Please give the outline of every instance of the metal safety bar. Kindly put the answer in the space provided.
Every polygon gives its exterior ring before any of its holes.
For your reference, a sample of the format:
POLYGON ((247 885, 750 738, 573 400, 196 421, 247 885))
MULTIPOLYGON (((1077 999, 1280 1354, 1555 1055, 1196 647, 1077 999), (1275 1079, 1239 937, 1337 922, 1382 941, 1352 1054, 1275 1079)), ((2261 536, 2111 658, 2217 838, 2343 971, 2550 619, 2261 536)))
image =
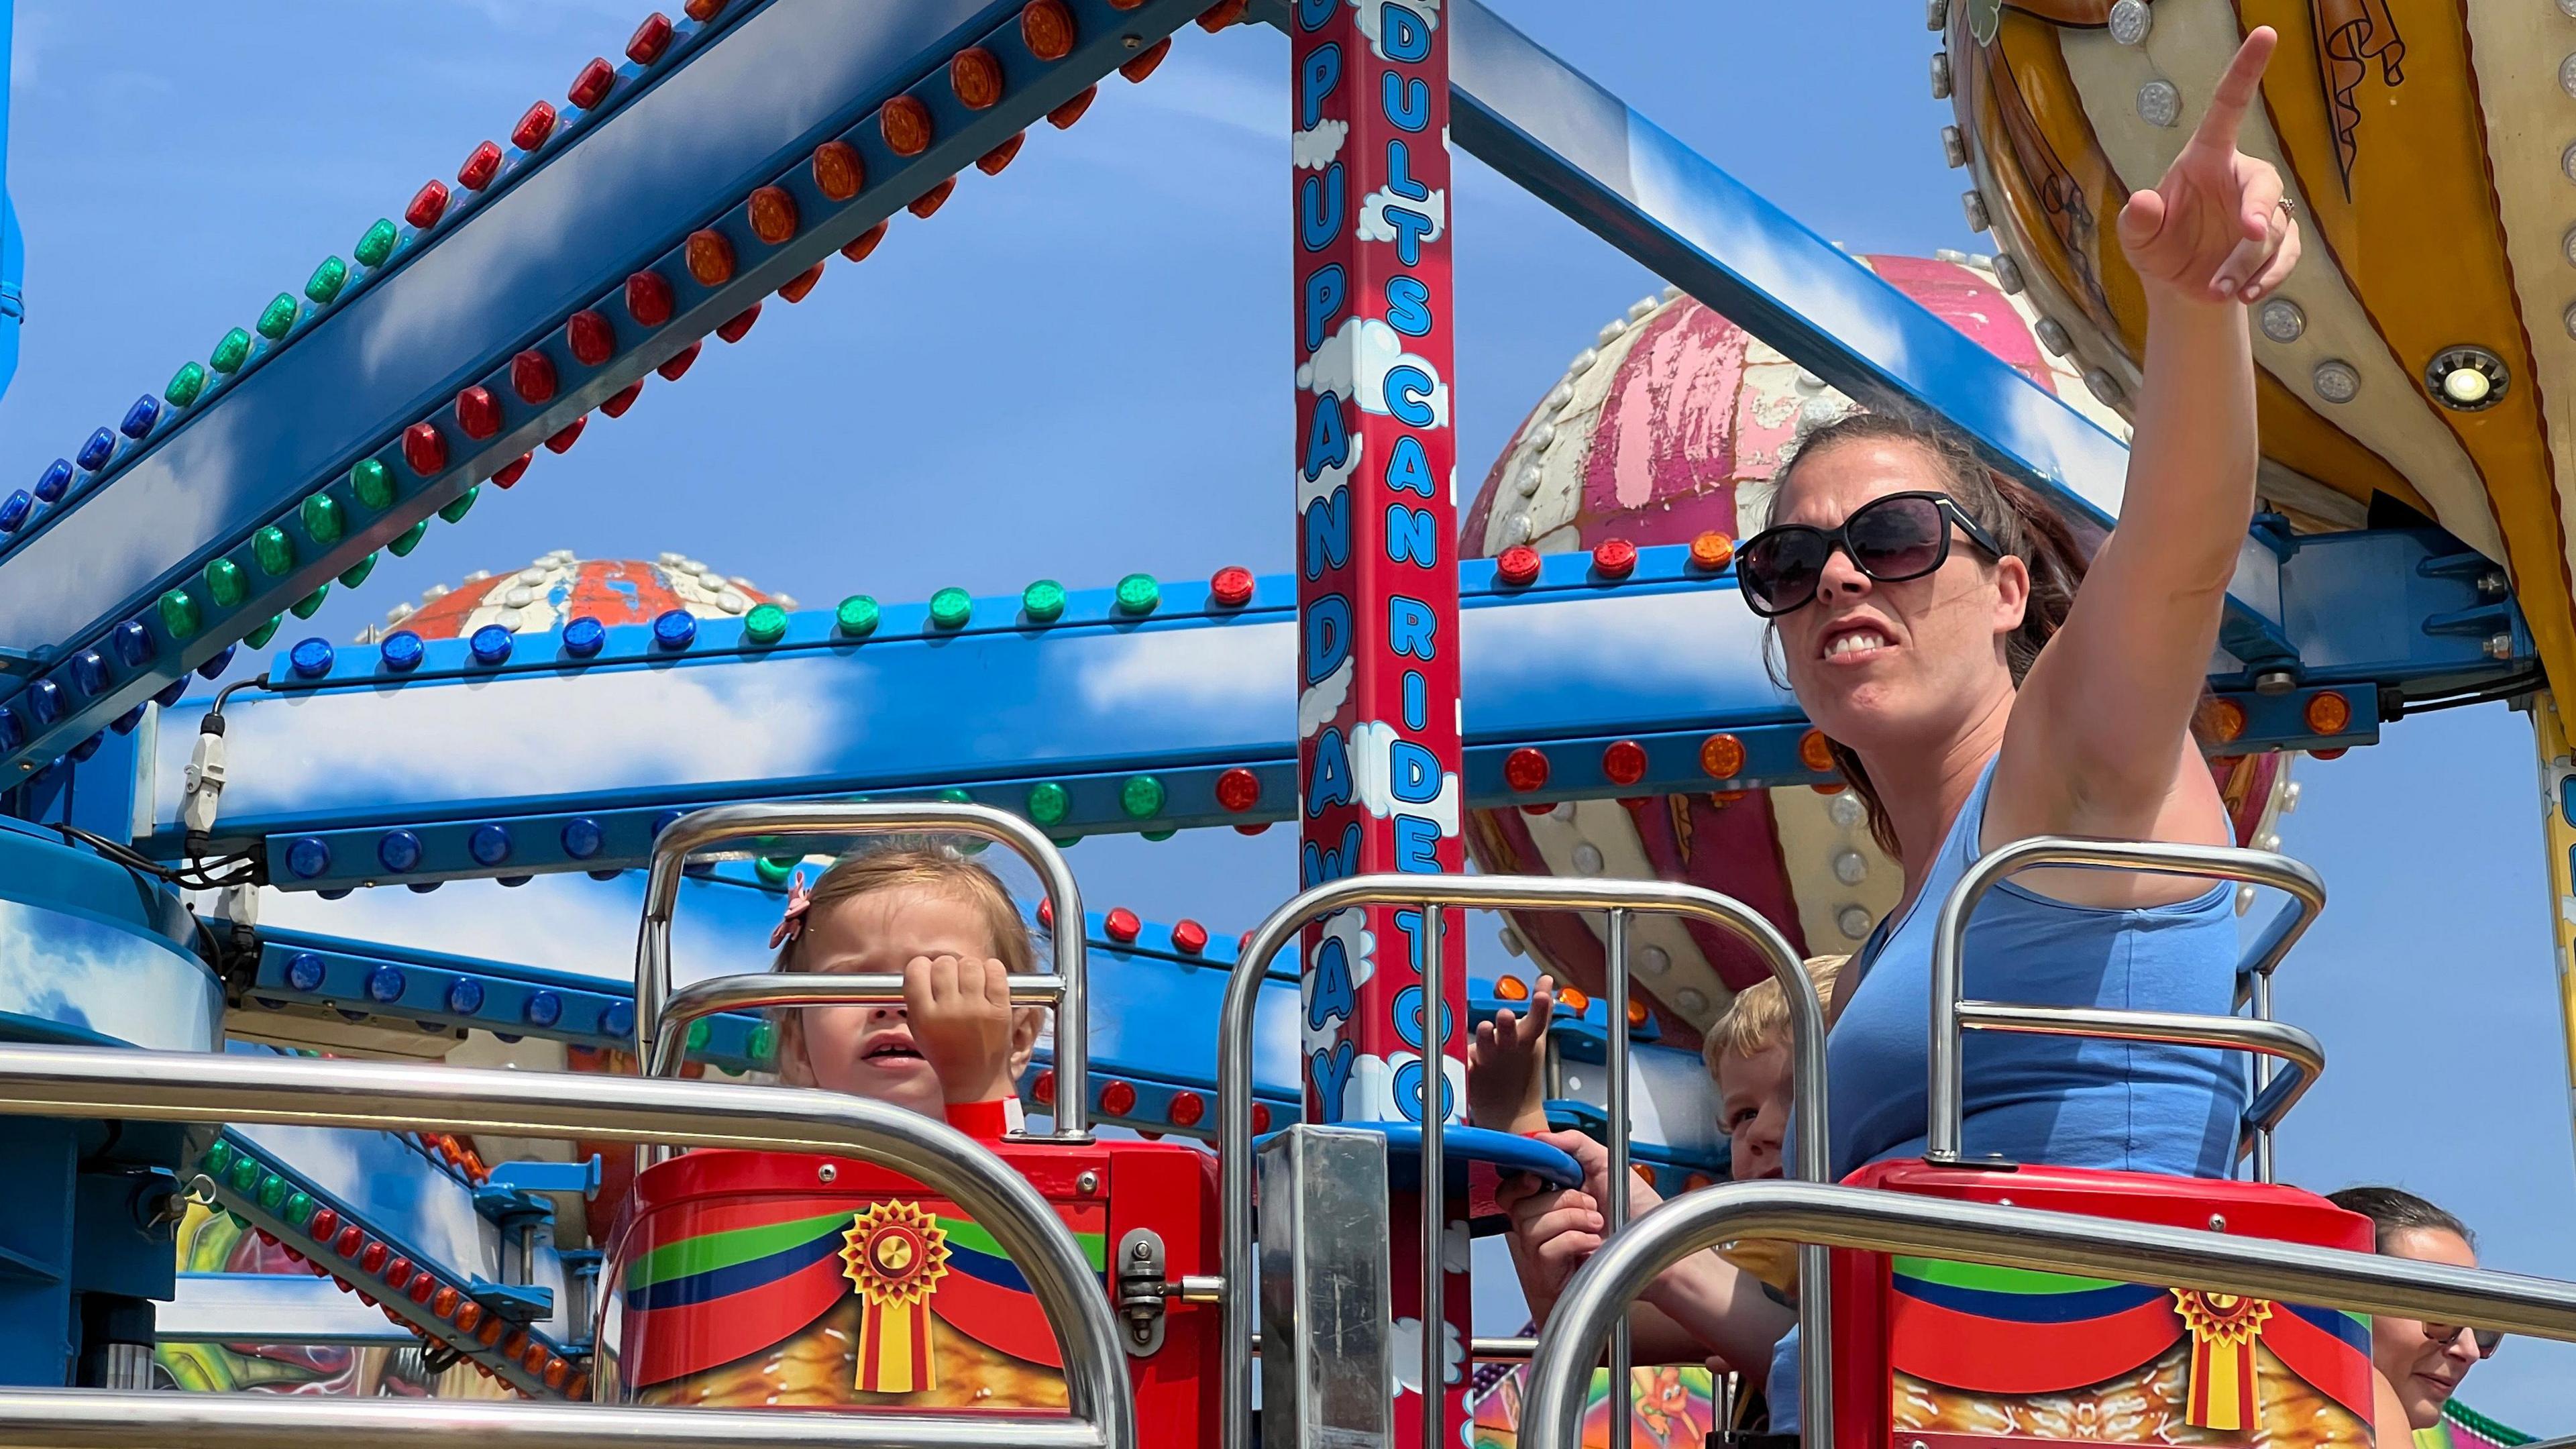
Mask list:
POLYGON ((1970 916, 1989 889, 2009 876, 2040 867, 2115 870, 2243 882, 2274 887, 2291 896, 2298 914, 2267 929, 2237 970, 2252 981, 2253 1020, 2270 1025, 2270 975, 2322 910, 2326 894, 2321 878, 2302 862, 2271 852, 2183 844, 2040 836, 2015 841, 1985 853, 1964 875, 1940 906, 1931 962, 1927 1161, 1959 1163, 1964 1130, 1964 1030, 1996 1030, 2224 1047, 2256 1052, 2254 1108, 2246 1116, 2257 1182, 2274 1181, 2272 1129, 2323 1069, 2323 1051, 2312 1036, 2292 1028, 2252 1030, 2245 1018, 2016 1005, 1962 1001, 1964 948, 1970 916), (2290 1060, 2302 1075, 2276 1090, 2270 1067, 2274 1058, 2290 1060))
MULTIPOLYGON (((1231 971, 1219 1024, 1217 1095, 1224 1331, 1229 1344, 1249 1344, 1255 1328, 1252 1114, 1254 1011, 1269 960, 1317 918, 1352 906, 1423 906, 1426 977, 1437 971, 1437 917, 1442 909, 1528 909, 1610 913, 1608 975, 1615 1015, 1606 1037, 1613 1096, 1609 1140, 1612 1212, 1624 1216, 1628 1175, 1625 1089, 1629 1046, 1624 1017, 1627 981, 1626 914, 1637 912, 1676 915, 1705 922, 1746 942, 1768 965, 1789 1003, 1795 1118, 1791 1165, 1799 1178, 1820 1183, 1830 1177, 1822 1005, 1797 953, 1771 924, 1752 908, 1711 890, 1669 882, 1497 876, 1375 874, 1319 885, 1286 902, 1255 929, 1231 971)), ((1438 1286, 1439 1230, 1440 1112, 1424 1111, 1423 1243, 1426 1292, 1438 1286)), ((1251 1375, 1248 1353, 1223 1354, 1223 1449, 1250 1449, 1251 1375)), ((1426 1331, 1423 1337, 1427 1444, 1444 1444, 1445 1336, 1426 1331)), ((1800 1295, 1800 1331, 1819 1363, 1830 1362, 1828 1295, 1816 1290, 1800 1295)), ((1831 1431, 1831 1398, 1820 1386, 1801 1397, 1808 1423, 1831 1431)), ((1828 1270, 1823 1248, 1801 1249, 1802 1281, 1822 1285, 1828 1270)), ((1431 1100, 1441 1074, 1424 1071, 1426 1106, 1431 1100)), ((1437 1021, 1435 992, 1426 1007, 1426 1023, 1437 1021)), ((1436 1292, 1425 1317, 1438 1311, 1436 1292)))
POLYGON ((689 1021, 715 1011, 774 1006, 901 1000, 901 981, 892 976, 851 976, 828 988, 811 978, 793 983, 768 974, 738 975, 696 983, 679 999, 673 995, 670 937, 684 867, 691 853, 727 843, 936 832, 990 840, 1010 848, 1036 871, 1060 928, 1051 931, 1054 977, 1014 977, 1013 1000, 1054 1006, 1053 1060, 1059 1086, 1050 1141, 1089 1141, 1088 1040, 1085 921, 1078 885, 1058 849, 1021 817, 980 805, 924 802, 729 804, 691 812, 665 827, 653 842, 637 955, 634 1016, 638 1059, 654 1075, 677 1071, 689 1021))
MULTIPOLYGON (((2576 1284, 2307 1245, 2079 1215, 1812 1183, 1748 1182, 1715 1186, 1660 1205, 1593 1255, 1574 1275, 1541 1333, 1524 1392, 1522 1426, 1530 1449, 1577 1449, 1589 1375, 1607 1332, 1651 1279, 1689 1254, 1740 1239, 1783 1239, 1824 1246, 1944 1258, 2487 1327, 2576 1342, 2576 1284)), ((1819 1360, 1810 1341, 1802 1363, 1801 1403, 1814 1402, 1819 1360)), ((1833 1445, 1809 1420, 1801 1426, 1809 1444, 1833 1445)))
POLYGON ((451 1449, 464 1435, 555 1449, 1027 1449, 1134 1449, 1137 1428, 1118 1322, 1084 1253, 1044 1197, 998 1158, 943 1122, 885 1104, 815 1090, 306 1058, 0 1045, 0 1115, 96 1120, 248 1123, 598 1139, 841 1155, 883 1165, 954 1201, 994 1237, 1028 1282, 1060 1339, 1071 1416, 820 1415, 434 1400, 295 1401, 255 1396, 0 1389, 0 1449, 164 1449, 179 1442, 201 1449, 451 1449))

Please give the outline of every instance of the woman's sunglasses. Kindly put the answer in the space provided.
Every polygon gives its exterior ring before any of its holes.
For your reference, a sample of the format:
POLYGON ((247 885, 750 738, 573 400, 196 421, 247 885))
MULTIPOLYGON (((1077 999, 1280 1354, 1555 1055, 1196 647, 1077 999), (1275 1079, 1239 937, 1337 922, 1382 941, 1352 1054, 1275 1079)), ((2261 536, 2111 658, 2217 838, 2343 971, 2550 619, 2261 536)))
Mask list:
POLYGON ((1975 546, 1999 560, 2005 552, 1989 532, 1946 495, 1933 492, 1903 492, 1880 497, 1850 512, 1839 527, 1829 530, 1802 524, 1779 525, 1755 535, 1736 552, 1739 589, 1756 614, 1772 618, 1801 608, 1816 598, 1825 564, 1839 548, 1865 576, 1886 584, 1929 575, 1945 563, 1951 550, 1951 526, 1955 524, 1975 546))
POLYGON ((2479 1357, 2482 1361, 2491 1358, 2497 1350, 2504 1335, 2498 1330, 2426 1323, 2423 1327, 2428 1338, 2434 1344, 2446 1346, 2454 1342, 2463 1331, 2471 1334, 2479 1357))

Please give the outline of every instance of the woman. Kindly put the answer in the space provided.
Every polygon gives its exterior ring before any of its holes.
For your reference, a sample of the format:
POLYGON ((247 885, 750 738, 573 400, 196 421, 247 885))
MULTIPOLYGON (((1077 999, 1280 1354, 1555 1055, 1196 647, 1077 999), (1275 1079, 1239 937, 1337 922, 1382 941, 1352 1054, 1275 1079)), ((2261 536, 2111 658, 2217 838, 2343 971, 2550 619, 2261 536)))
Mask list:
MULTIPOLYGON (((2119 238, 2147 293, 2145 368, 2120 523, 2087 568, 2071 535, 2047 507, 1943 432, 1883 417, 1854 418, 1816 431, 1777 478, 1770 528, 1746 541, 1736 560, 1744 597, 1772 621, 1797 700, 1827 737, 1879 840, 1905 867, 1901 901, 1855 958, 1828 1054, 1835 1173, 1924 1151, 1929 960, 1939 903, 1981 853, 2024 836, 2052 834, 2232 845, 2228 819, 2190 732, 2253 504, 2258 453, 2247 306, 2274 290, 2298 260, 2299 236, 2274 168, 2238 152, 2234 142, 2276 38, 2254 29, 2214 90, 2208 113, 2156 188, 2134 193, 2119 217, 2119 238)), ((2206 1176, 2228 1174, 2242 1105, 2241 1072, 2215 1053, 2021 1036, 1979 1036, 1967 1045, 1965 1149, 2022 1162, 2206 1176)), ((2059 870, 2026 875, 1991 892, 1974 919, 1966 959, 1967 995, 2001 1001, 2224 1013, 2231 1005, 2236 937, 2225 885, 2059 870)), ((1793 1429, 1797 1398, 1789 1312, 1715 1255, 1702 1253, 1656 1282, 1646 1301, 1700 1344, 1757 1377, 1769 1362, 1776 1429, 1793 1429)), ((1515 1204, 1516 1250, 1554 1290, 1599 1240, 1598 1180, 1591 1193, 1535 1194, 1515 1204)))
MULTIPOLYGON (((2494 1331, 2455 1325, 2433 1325, 2388 1315, 2373 1315, 2371 1358, 2383 1384, 2383 1400, 2393 1391, 2394 1402, 2411 1429, 2433 1428, 2467 1372, 2495 1352, 2502 1336, 2494 1331)), ((2460 1219, 2422 1198, 2391 1186, 2360 1186, 2329 1194, 2329 1201, 2372 1220, 2377 1253, 2465 1268, 2478 1266, 2473 1236, 2460 1219)), ((2381 1444, 2395 1442, 2382 1433, 2381 1444)))

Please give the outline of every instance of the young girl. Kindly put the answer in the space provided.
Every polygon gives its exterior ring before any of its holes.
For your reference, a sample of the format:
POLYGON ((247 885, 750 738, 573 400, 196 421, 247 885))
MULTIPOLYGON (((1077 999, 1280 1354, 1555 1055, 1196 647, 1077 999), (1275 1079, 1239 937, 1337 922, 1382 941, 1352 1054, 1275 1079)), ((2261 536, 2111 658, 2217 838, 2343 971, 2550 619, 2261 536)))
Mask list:
POLYGON ((902 1105, 988 1139, 1020 1124, 1014 1084, 1035 1047, 1042 1009, 1013 1009, 1006 978, 1031 971, 1032 942, 1005 885, 987 868, 936 847, 870 851, 836 862, 808 891, 799 872, 774 938, 777 972, 901 975, 903 1003, 804 1007, 783 1013, 777 1058, 782 1081, 902 1105))

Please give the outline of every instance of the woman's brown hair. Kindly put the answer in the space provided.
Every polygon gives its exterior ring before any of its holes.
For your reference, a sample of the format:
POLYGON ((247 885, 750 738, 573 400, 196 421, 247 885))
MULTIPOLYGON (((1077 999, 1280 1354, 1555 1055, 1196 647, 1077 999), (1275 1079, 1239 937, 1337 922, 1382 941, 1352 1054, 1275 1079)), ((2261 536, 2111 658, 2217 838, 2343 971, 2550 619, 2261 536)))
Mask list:
MULTIPOLYGON (((2003 642, 2013 685, 2018 687, 2046 644, 2064 624, 2101 536, 2083 536, 2030 488, 1990 468, 1967 441, 1948 427, 1891 413, 1855 413, 1808 431, 1792 459, 1778 470, 1770 507, 1773 517, 1800 464, 1833 447, 1871 441, 1901 442, 1919 449, 1935 463, 1943 490, 1999 543, 2006 554, 2023 560, 2030 575, 2030 590, 2023 621, 2003 642)), ((1857 753, 1829 738, 1832 757, 1845 782, 1863 804, 1873 841, 1894 860, 1904 860, 1902 845, 1857 753)))

